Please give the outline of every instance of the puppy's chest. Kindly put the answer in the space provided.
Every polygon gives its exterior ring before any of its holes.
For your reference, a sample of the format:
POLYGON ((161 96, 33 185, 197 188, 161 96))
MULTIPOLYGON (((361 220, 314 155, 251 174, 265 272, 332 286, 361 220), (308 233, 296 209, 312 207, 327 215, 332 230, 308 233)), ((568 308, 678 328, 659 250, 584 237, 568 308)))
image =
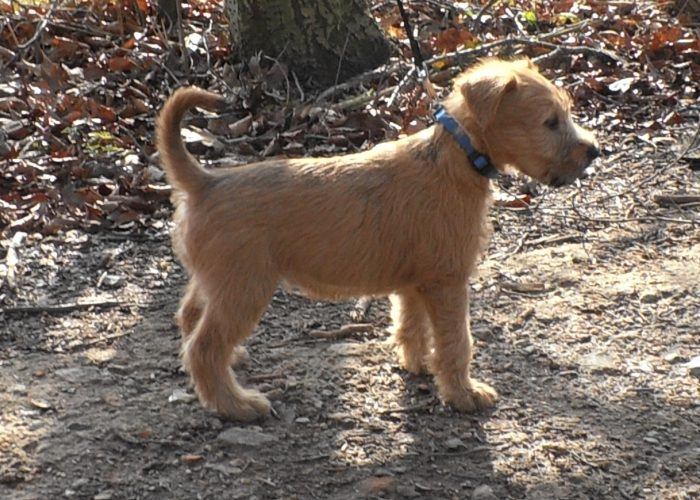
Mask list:
POLYGON ((437 272, 470 272, 478 255, 482 252, 488 238, 488 226, 485 207, 471 204, 456 204, 441 209, 429 210, 423 212, 420 217, 422 221, 413 227, 411 233, 411 241, 407 242, 407 246, 417 259, 416 264, 434 268, 437 272))

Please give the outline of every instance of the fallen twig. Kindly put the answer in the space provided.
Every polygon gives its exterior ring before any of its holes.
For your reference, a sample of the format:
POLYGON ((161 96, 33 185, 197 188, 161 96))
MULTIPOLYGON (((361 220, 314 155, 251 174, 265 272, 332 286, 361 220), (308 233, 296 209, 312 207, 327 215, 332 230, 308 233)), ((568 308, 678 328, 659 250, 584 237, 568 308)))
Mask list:
POLYGON ((556 30, 547 33, 541 34, 538 38, 541 40, 545 40, 568 34, 575 31, 579 31, 586 27, 590 24, 590 20, 584 18, 584 20, 568 25, 556 30))
POLYGON ((320 339, 336 339, 345 338, 359 332, 366 332, 372 330, 373 325, 369 323, 357 323, 347 325, 335 330, 316 330, 309 332, 308 336, 320 339))
POLYGON ((16 314, 39 313, 62 313, 88 309, 93 307, 102 308, 118 307, 124 304, 116 301, 107 300, 105 301, 100 301, 80 303, 70 303, 50 305, 38 305, 16 306, 6 307, 0 310, 4 314, 16 314))
MULTIPOLYGON (((559 53, 572 54, 578 53, 602 57, 614 62, 621 62, 620 57, 611 51, 583 46, 568 46, 560 45, 534 38, 514 37, 485 44, 472 48, 452 52, 432 58, 426 61, 426 64, 430 64, 441 63, 453 60, 457 62, 461 62, 465 59, 477 57, 482 55, 496 48, 518 45, 536 46, 553 50, 551 51, 559 50, 559 53)), ((534 61, 540 60, 547 56, 541 56, 534 61)))
POLYGON ((53 1, 48 11, 44 15, 42 20, 36 29, 32 37, 26 42, 17 46, 17 50, 12 58, 8 62, 6 66, 10 66, 23 56, 24 51, 35 43, 41 35, 44 30, 51 19, 56 8, 60 2, 57 0, 53 0, 53 1))
POLYGON ((387 87, 376 92, 372 90, 360 95, 352 97, 340 102, 333 106, 334 108, 342 110, 347 110, 363 106, 369 102, 381 97, 391 94, 394 90, 395 87, 387 87))
POLYGON ((256 383, 279 379, 281 378, 285 378, 286 374, 283 370, 277 370, 277 371, 270 373, 263 374, 253 375, 248 376, 246 380, 250 382, 256 383))
POLYGON ((658 194, 653 197, 655 202, 659 205, 664 207, 673 206, 678 206, 682 205, 693 204, 700 202, 700 194, 658 194))
POLYGON ((320 93, 314 100, 317 103, 327 100, 339 93, 346 92, 360 85, 379 79, 387 78, 388 76, 404 67, 407 67, 407 63, 402 62, 390 65, 384 65, 354 77, 349 81, 332 86, 320 93))
POLYGON ((302 463, 315 461, 318 460, 327 459, 331 456, 327 453, 323 453, 321 454, 303 457, 294 460, 295 463, 302 463))
POLYGON ((576 234, 567 234, 569 235, 552 236, 544 237, 529 241, 525 241, 525 245, 529 246, 546 245, 555 245, 563 243, 567 243, 580 241, 582 235, 576 234))
POLYGON ((503 291, 509 292, 513 292, 521 294, 539 294, 549 292, 548 288, 545 283, 539 282, 526 283, 510 282, 504 282, 499 285, 503 291))

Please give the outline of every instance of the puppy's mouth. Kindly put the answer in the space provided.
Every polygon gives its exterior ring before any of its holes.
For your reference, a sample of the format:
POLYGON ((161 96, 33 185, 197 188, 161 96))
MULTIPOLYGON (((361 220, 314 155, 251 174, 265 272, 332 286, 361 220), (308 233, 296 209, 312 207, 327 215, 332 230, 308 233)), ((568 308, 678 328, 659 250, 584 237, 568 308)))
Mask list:
POLYGON ((582 169, 574 174, 566 174, 564 175, 560 174, 550 173, 549 177, 546 183, 548 186, 557 187, 567 186, 575 182, 580 179, 584 179, 589 176, 593 173, 595 169, 590 166, 582 169))
POLYGON ((549 175, 545 183, 552 187, 560 187, 572 184, 578 180, 586 178, 590 176, 594 173, 595 169, 592 165, 588 164, 574 173, 562 174, 554 173, 550 171, 549 175))
POLYGON ((547 184, 554 187, 559 187, 571 184, 580 179, 590 176, 594 172, 593 161, 600 156, 600 151, 596 142, 587 148, 585 157, 581 165, 576 168, 573 172, 558 172, 556 168, 550 169, 548 177, 546 181, 547 184))

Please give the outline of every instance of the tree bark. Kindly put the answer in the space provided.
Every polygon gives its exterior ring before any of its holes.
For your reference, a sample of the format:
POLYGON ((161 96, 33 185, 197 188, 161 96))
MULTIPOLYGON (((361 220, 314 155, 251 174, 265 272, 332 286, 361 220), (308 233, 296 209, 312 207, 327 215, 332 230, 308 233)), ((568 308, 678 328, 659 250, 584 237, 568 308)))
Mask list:
POLYGON ((330 85, 385 63, 390 55, 390 45, 369 13, 365 0, 226 0, 226 9, 229 17, 233 47, 244 60, 259 52, 283 62, 305 82, 320 85, 330 85))

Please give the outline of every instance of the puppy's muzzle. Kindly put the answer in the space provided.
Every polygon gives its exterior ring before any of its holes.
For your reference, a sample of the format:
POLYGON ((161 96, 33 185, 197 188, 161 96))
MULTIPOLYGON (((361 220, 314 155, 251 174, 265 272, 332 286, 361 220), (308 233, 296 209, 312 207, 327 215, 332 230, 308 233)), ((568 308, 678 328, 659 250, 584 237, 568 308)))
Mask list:
POLYGON ((561 187, 572 183, 578 179, 586 177, 588 172, 588 169, 594 160, 599 157, 601 153, 597 143, 593 143, 588 146, 585 153, 585 158, 583 163, 575 172, 564 174, 552 173, 548 179, 547 184, 553 187, 561 187))

